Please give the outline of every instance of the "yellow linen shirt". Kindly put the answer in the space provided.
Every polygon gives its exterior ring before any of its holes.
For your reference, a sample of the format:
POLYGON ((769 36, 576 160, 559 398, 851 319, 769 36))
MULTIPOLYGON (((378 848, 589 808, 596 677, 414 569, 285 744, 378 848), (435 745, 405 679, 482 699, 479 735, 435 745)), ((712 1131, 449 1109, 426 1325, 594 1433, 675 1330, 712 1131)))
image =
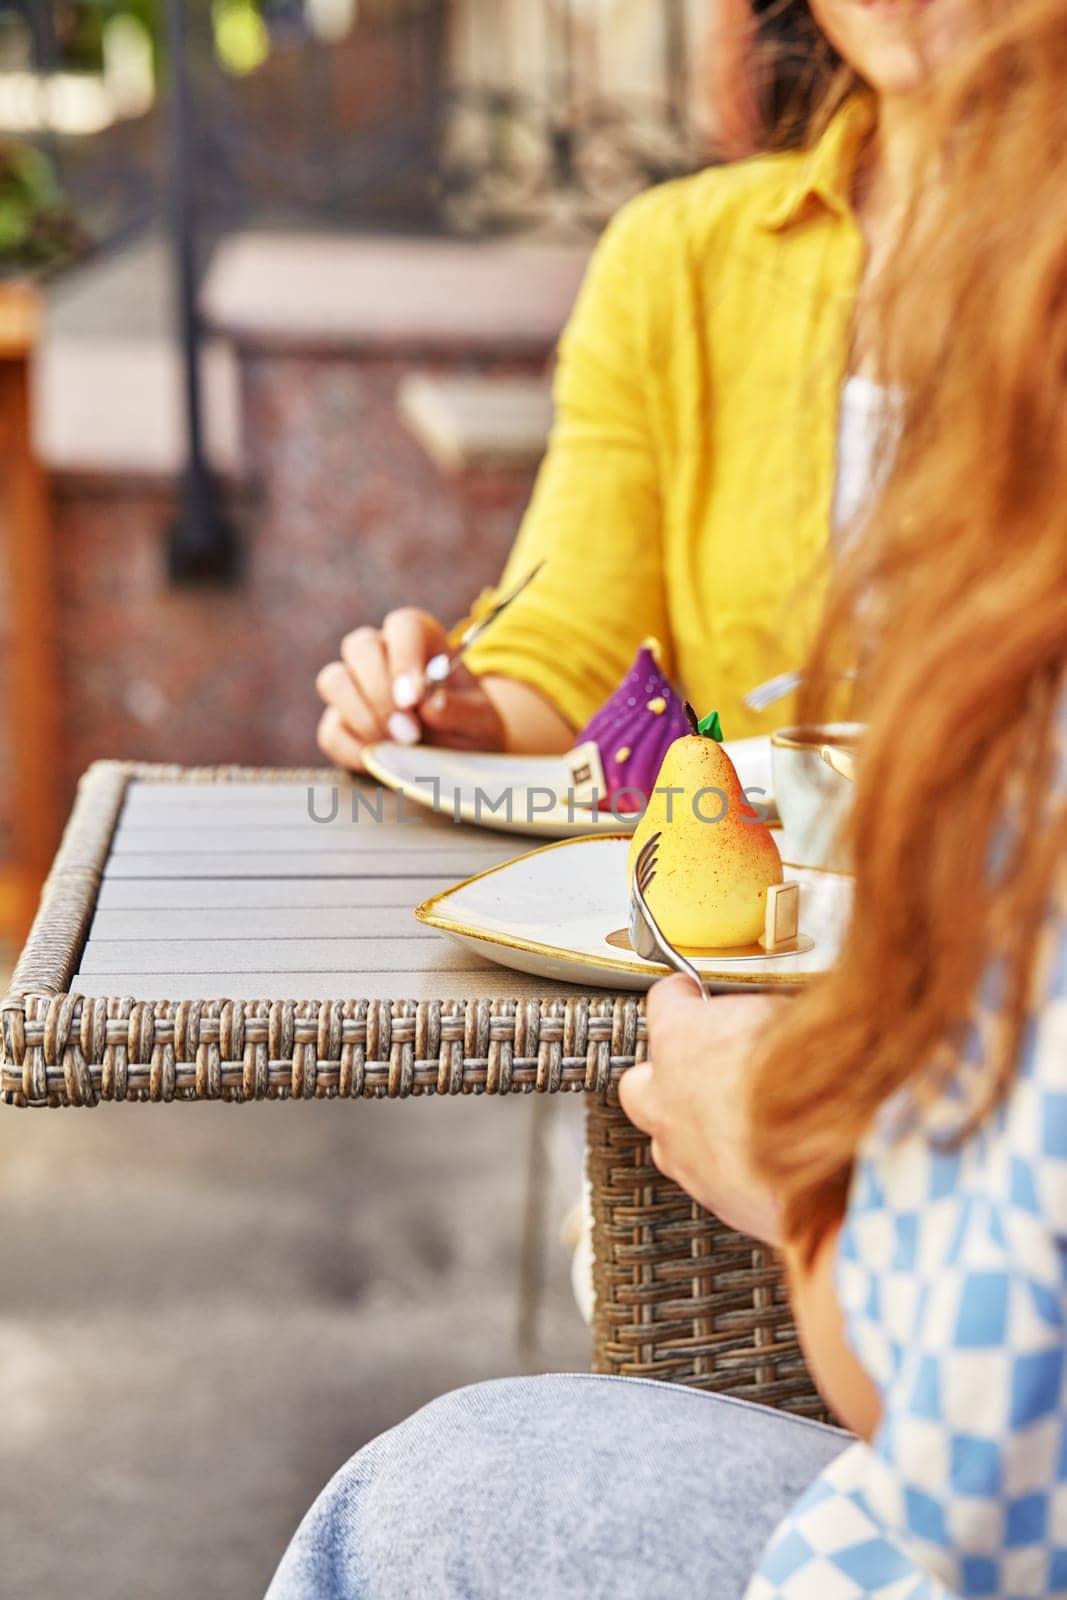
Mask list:
POLYGON ((473 671, 518 679, 540 688, 577 729, 618 686, 644 637, 659 637, 669 671, 701 713, 719 708, 728 738, 761 733, 792 719, 791 701, 757 717, 740 703, 752 686, 805 663, 828 573, 839 405, 865 248, 849 199, 856 161, 875 119, 869 98, 846 101, 815 147, 717 168, 651 190, 624 208, 602 237, 561 344, 555 384, 556 422, 530 507, 499 587, 503 593, 542 560, 547 564, 535 583, 469 653, 473 671))

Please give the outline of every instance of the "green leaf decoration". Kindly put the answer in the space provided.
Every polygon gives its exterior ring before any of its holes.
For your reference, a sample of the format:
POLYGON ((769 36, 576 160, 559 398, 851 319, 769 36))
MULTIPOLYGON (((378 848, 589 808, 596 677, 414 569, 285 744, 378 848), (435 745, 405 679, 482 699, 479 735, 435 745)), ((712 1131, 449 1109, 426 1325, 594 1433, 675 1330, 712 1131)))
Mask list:
POLYGON ((698 723, 698 731, 701 736, 711 739, 721 744, 725 738, 718 711, 713 711, 698 723))

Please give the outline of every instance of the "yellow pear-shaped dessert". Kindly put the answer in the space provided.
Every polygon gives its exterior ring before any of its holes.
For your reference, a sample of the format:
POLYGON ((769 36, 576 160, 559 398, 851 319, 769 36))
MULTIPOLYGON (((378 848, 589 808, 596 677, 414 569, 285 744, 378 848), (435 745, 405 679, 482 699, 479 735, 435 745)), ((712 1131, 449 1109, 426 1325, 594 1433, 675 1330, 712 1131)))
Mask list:
POLYGON ((667 752, 646 812, 634 834, 630 856, 631 875, 638 852, 653 835, 660 834, 655 877, 645 897, 665 936, 675 945, 691 949, 722 949, 756 943, 765 929, 767 889, 784 881, 781 857, 771 832, 746 801, 737 771, 720 742, 722 735, 716 713, 699 725, 692 715, 693 734, 676 740, 667 752))

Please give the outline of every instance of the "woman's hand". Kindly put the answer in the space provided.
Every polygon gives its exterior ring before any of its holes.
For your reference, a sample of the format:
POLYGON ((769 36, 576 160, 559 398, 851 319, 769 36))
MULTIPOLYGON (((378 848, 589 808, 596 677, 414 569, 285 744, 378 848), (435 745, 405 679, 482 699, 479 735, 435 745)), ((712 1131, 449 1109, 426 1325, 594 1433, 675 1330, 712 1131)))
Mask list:
POLYGON ((451 649, 446 631, 434 617, 410 607, 390 613, 380 630, 369 627, 358 628, 343 640, 340 659, 328 665, 318 674, 317 689, 326 707, 319 724, 318 742, 325 755, 340 768, 361 769, 363 746, 386 739, 408 745, 429 742, 454 748, 491 751, 504 748, 505 732, 502 716, 479 680, 460 665, 444 686, 428 687, 424 670, 431 659, 451 649))
POLYGON ((753 1174, 748 1155, 749 1091, 752 1062, 767 1028, 777 1019, 787 999, 763 995, 722 996, 704 1003, 688 979, 678 976, 657 985, 647 999, 650 1060, 631 1069, 620 1082, 620 1101, 629 1119, 652 1138, 652 1158, 662 1171, 729 1226, 773 1245, 779 1244, 779 1217, 774 1197, 753 1174))
POLYGON ((408 745, 427 743, 456 749, 546 755, 566 752, 573 744, 573 730, 547 697, 526 683, 495 676, 477 677, 460 664, 443 687, 428 686, 424 672, 431 659, 450 650, 448 635, 435 617, 408 607, 389 614, 380 630, 364 626, 349 634, 342 643, 341 657, 318 673, 317 689, 326 706, 318 727, 318 744, 326 756, 342 769, 361 770, 363 746, 385 740, 408 745))

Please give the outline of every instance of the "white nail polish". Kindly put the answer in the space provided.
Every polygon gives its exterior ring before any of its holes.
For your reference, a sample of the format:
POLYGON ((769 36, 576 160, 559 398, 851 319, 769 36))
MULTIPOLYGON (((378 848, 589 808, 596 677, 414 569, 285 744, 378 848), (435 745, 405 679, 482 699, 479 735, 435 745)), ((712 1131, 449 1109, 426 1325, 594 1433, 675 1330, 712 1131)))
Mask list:
POLYGON ((413 717, 404 712, 395 712, 390 717, 387 724, 387 728, 391 737, 396 743, 409 746, 419 744, 421 737, 421 731, 418 721, 413 717))
POLYGON ((420 692, 418 681, 413 674, 401 674, 396 677, 393 684, 393 694, 395 706, 403 710, 410 709, 417 704, 420 692))

